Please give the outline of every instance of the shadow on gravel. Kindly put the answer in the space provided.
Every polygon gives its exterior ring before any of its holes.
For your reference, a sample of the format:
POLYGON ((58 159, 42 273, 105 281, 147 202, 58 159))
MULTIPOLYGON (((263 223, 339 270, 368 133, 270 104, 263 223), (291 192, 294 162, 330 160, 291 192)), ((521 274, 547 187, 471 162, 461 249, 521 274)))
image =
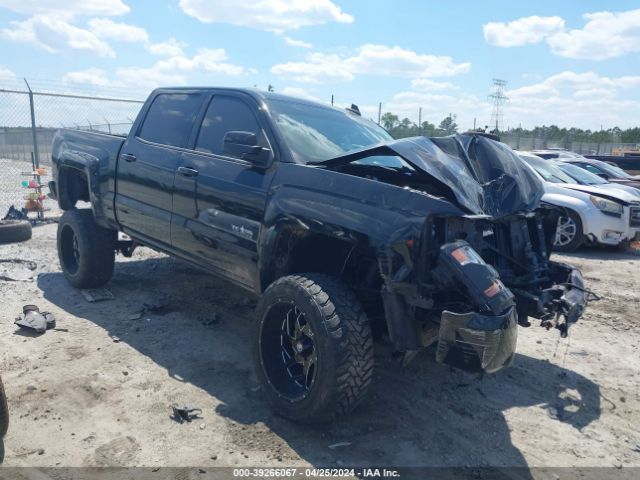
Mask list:
MULTIPOLYGON (((115 295, 115 300, 93 304, 88 303, 68 285, 60 273, 42 274, 37 281, 46 299, 71 314, 91 321, 167 370, 172 378, 196 385, 221 401, 216 413, 241 424, 229 423, 229 441, 246 452, 254 450, 273 451, 273 464, 281 459, 283 467, 295 461, 286 447, 277 448, 277 444, 286 444, 313 466, 357 465, 404 466, 527 466, 524 457, 513 444, 510 430, 505 418, 505 411, 515 407, 541 408, 556 421, 581 429, 598 418, 601 412, 599 387, 587 378, 544 360, 519 354, 511 368, 480 380, 468 374, 436 364, 431 351, 420 354, 407 369, 378 347, 376 373, 368 401, 350 416, 331 425, 299 426, 273 415, 263 399, 253 375, 250 346, 252 313, 244 292, 172 259, 162 258, 117 263, 115 276, 108 287, 115 295), (162 303, 170 314, 150 314, 151 321, 127 320, 129 312, 145 303, 162 303), (339 442, 351 442, 345 446, 328 448, 339 442), (283 442, 273 438, 274 432, 283 442)), ((513 432, 517 437, 532 436, 544 443, 545 432, 532 420, 526 431, 513 432)), ((556 342, 555 336, 549 335, 549 342, 556 342)))
POLYGON ((597 246, 585 246, 574 252, 553 252, 565 256, 575 258, 585 258, 598 260, 617 261, 640 260, 640 249, 630 248, 623 250, 611 247, 597 246))

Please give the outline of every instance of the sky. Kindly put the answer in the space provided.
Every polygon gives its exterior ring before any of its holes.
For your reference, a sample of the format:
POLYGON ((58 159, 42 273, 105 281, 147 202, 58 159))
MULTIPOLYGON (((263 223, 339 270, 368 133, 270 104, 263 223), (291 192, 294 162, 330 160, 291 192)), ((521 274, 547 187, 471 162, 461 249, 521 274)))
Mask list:
POLYGON ((436 124, 451 112, 462 129, 490 124, 492 105, 489 97, 493 78, 507 80, 503 127, 550 125, 593 129, 640 125, 640 2, 620 0, 454 1, 239 0, 0 0, 0 86, 6 88, 20 84, 25 76, 31 83, 53 89, 142 98, 154 87, 186 85, 227 86, 267 88, 271 84, 277 92, 329 102, 333 94, 337 106, 357 104, 365 116, 377 119, 378 107, 417 122, 420 107, 423 119, 436 124))

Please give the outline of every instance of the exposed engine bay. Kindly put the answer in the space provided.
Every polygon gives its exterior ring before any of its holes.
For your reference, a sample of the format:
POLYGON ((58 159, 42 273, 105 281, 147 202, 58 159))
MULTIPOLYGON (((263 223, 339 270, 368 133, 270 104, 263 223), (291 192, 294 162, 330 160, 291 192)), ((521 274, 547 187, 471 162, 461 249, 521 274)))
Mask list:
POLYGON ((579 271, 571 266, 549 260, 561 209, 540 202, 543 192, 541 183, 522 163, 510 148, 500 143, 478 135, 457 135, 436 139, 412 138, 374 147, 323 162, 324 166, 345 173, 383 182, 449 202, 462 210, 460 216, 428 214, 419 233, 405 234, 391 245, 384 246, 378 254, 379 269, 384 281, 381 292, 389 336, 396 350, 410 352, 435 343, 437 361, 472 371, 492 372, 508 365, 514 357, 518 326, 530 326, 530 318, 537 319, 545 329, 557 328, 564 337, 583 312, 589 297, 579 271))

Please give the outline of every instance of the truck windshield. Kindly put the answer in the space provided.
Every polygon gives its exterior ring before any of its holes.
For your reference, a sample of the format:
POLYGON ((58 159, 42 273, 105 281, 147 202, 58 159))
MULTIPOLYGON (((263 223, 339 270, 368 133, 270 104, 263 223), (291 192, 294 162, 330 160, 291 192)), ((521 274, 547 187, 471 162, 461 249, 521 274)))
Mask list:
POLYGON ((275 121, 291 151, 296 162, 301 163, 324 161, 354 150, 393 140, 392 136, 377 124, 350 113, 332 108, 280 100, 271 100, 272 111, 275 121))

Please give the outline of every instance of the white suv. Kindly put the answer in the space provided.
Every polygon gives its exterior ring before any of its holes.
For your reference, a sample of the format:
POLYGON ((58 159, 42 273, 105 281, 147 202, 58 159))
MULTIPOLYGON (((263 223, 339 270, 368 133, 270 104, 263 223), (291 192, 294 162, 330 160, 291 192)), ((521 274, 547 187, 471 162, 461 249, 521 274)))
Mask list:
POLYGON ((640 233, 640 199, 636 195, 617 189, 610 189, 587 185, 580 185, 572 178, 551 162, 528 152, 518 152, 520 157, 544 182, 545 193, 541 200, 565 208, 566 214, 559 219, 554 248, 559 251, 573 251, 584 243, 601 244, 615 246, 635 238, 640 233))

